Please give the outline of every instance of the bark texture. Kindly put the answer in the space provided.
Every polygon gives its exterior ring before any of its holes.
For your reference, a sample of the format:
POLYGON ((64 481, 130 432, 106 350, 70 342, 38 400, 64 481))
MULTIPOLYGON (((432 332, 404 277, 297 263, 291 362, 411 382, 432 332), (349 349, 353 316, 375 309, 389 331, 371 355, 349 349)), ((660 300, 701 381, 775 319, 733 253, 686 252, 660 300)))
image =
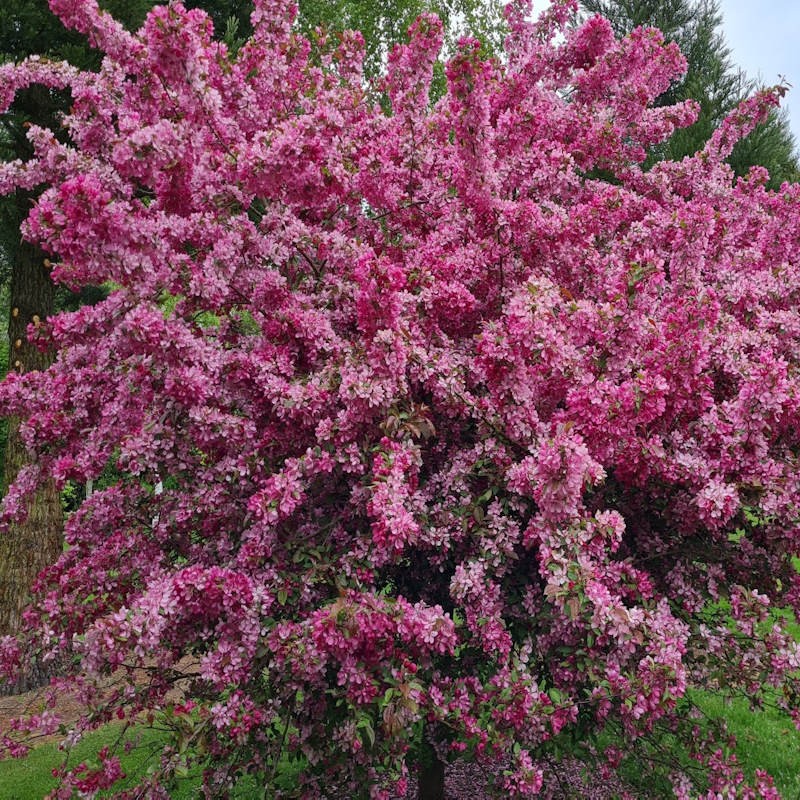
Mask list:
MULTIPOLYGON (((51 480, 39 490, 29 503, 28 517, 24 522, 13 525, 7 534, 0 536, 0 635, 16 632, 19 628, 22 612, 28 601, 30 589, 38 573, 57 559, 62 549, 62 514, 60 494, 51 480)), ((41 351, 27 339, 28 324, 37 325, 54 311, 54 288, 44 263, 45 256, 38 247, 21 242, 14 261, 11 278, 9 326, 9 370, 25 371, 46 369, 52 360, 52 353, 41 351)), ((21 467, 29 463, 31 455, 20 439, 18 420, 11 418, 3 467, 3 489, 7 488, 21 467)))

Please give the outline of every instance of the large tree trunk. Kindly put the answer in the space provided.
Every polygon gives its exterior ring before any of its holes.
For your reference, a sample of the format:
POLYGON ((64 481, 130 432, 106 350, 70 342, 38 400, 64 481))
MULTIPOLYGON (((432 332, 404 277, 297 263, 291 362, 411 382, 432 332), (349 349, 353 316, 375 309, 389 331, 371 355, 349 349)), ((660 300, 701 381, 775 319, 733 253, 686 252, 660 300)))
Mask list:
MULTIPOLYGON (((62 548, 62 512, 59 492, 51 480, 40 489, 30 502, 27 521, 12 526, 7 534, 0 535, 0 635, 17 632, 20 625, 22 612, 27 603, 31 586, 39 572, 58 558, 62 548)), ((9 337, 9 370, 26 371, 47 369, 52 360, 52 354, 40 351, 27 340, 26 331, 28 324, 43 320, 54 311, 54 288, 44 263, 44 254, 36 247, 27 243, 21 243, 13 261, 10 292, 9 337)), ((3 469, 3 489, 12 482, 20 468, 29 462, 30 455, 19 438, 19 420, 10 419, 3 469)), ((21 206, 27 199, 19 198, 21 206)))

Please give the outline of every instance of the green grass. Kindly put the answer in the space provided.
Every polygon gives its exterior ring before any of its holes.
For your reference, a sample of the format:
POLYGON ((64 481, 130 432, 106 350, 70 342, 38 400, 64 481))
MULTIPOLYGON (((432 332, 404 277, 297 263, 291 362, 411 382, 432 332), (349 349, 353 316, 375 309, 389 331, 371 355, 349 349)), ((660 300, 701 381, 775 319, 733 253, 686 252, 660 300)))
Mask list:
MULTIPOLYGON (((3 760, 0 764, 0 797, 4 800, 39 800, 56 787, 56 781, 52 776, 52 770, 62 764, 67 754, 59 750, 57 744, 45 744, 36 748, 24 759, 3 760)), ((164 733, 148 728, 140 727, 127 732, 125 738, 135 743, 135 747, 126 754, 120 746, 119 752, 123 770, 128 777, 118 785, 120 789, 131 788, 150 766, 156 763, 164 741, 164 733)), ((109 725, 88 735, 72 749, 68 757, 68 765, 73 766, 84 760, 91 762, 98 750, 105 746, 112 748, 121 741, 122 725, 109 725)), ((178 785, 172 796, 176 800, 191 800, 198 796, 199 777, 190 775, 178 785)))
POLYGON ((746 775, 751 779, 757 769, 766 770, 775 780, 776 787, 784 800, 800 800, 800 734, 787 716, 772 708, 753 711, 742 697, 726 702, 717 695, 705 692, 694 692, 693 697, 704 713, 713 718, 724 718, 730 731, 737 739, 737 756, 746 775))
MULTIPOLYGON (((800 800, 800 734, 787 714, 769 704, 769 691, 764 709, 752 709, 744 697, 728 698, 719 693, 695 689, 690 692, 690 698, 710 720, 725 720, 728 731, 736 737, 736 756, 747 778, 753 779, 757 770, 764 770, 774 778, 775 785, 783 800, 800 800)), ((800 642, 800 627, 792 611, 788 609, 773 609, 768 620, 760 626, 765 630, 771 627, 776 621, 780 621, 787 633, 800 642)), ((724 609, 725 600, 718 605, 724 609)), ((669 792, 664 796, 673 796, 669 792)), ((627 765, 635 769, 635 765, 627 765)))
MULTIPOLYGON (((88 735, 68 754, 68 766, 74 766, 82 761, 93 762, 97 752, 106 745, 119 755, 126 778, 115 785, 114 792, 132 788, 157 764, 168 735, 164 732, 144 726, 129 729, 121 740, 122 724, 110 724, 88 735), (126 753, 123 746, 124 741, 130 741, 135 746, 126 753)), ((0 760, 0 800, 40 800, 58 785, 51 771, 63 764, 66 753, 59 750, 57 744, 45 744, 34 749, 25 759, 0 760)), ((176 781, 176 785, 170 792, 171 800, 196 800, 200 795, 201 767, 193 767, 185 777, 176 781)), ((233 800, 262 800, 264 791, 251 776, 244 776, 236 785, 233 792, 233 800)), ((287 761, 280 765, 275 784, 284 788, 295 783, 298 765, 287 761)))
MULTIPOLYGON (((736 755, 738 762, 748 781, 754 781, 757 770, 766 771, 773 779, 782 800, 800 800, 800 734, 786 714, 773 707, 753 710, 745 698, 724 698, 718 693, 692 689, 687 697, 706 718, 707 723, 724 721, 728 732, 736 737, 736 755)), ((687 752, 685 744, 671 733, 662 729, 653 737, 643 737, 636 742, 636 750, 622 760, 620 775, 638 798, 666 800, 674 796, 667 775, 673 771, 684 770, 698 779, 697 765, 687 752), (655 772, 642 770, 642 760, 654 758, 655 772)), ((621 742, 615 733, 603 732, 598 741, 600 751, 608 745, 617 745, 621 742)), ((698 718, 698 725, 704 726, 702 719, 698 718)))
MULTIPOLYGON (((783 800, 800 800, 800 732, 796 731, 786 716, 773 709, 752 711, 744 699, 726 702, 716 694, 695 691, 692 698, 709 717, 726 719, 729 729, 738 739, 737 753, 746 775, 752 778, 758 768, 765 770, 773 776, 783 800)), ((54 743, 35 748, 26 759, 0 761, 0 799, 5 800, 40 800, 57 785, 51 771, 63 762, 65 755, 54 743)), ((127 732, 126 737, 136 745, 128 754, 120 748, 122 767, 128 777, 116 789, 131 788, 158 760, 158 756, 165 741, 165 733, 149 728, 139 727, 127 732)), ((121 725, 109 725, 85 737, 69 754, 69 765, 74 765, 85 759, 89 762, 101 747, 119 744, 121 725)), ((172 800, 192 800, 199 796, 200 770, 194 770, 171 791, 172 800)), ((238 800, 255 800, 263 795, 253 780, 239 782, 234 795, 238 800)))
MULTIPOLYGON (((776 786, 783 800, 800 800, 800 735, 786 715, 773 708, 752 711, 745 699, 726 700, 716 693, 694 690, 690 697, 710 719, 725 719, 729 730, 737 738, 737 756, 747 777, 752 779, 758 769, 767 771, 775 780, 776 786)), ((120 745, 121 725, 109 725, 85 737, 70 753, 68 764, 73 766, 83 760, 91 761, 101 747, 108 746, 120 753, 123 770, 128 777, 117 789, 131 788, 156 764, 166 739, 166 733, 142 726, 129 730, 125 737, 136 745, 127 754, 120 745)), ((40 800, 57 785, 51 771, 63 762, 65 755, 53 743, 36 748, 26 759, 0 761, 0 800, 40 800)), ((170 791, 172 800, 191 800, 199 796, 200 768, 195 768, 170 791)), ((237 800, 255 800, 262 797, 262 790, 248 777, 237 785, 234 796, 237 800)), ((773 615, 782 617, 788 632, 800 641, 800 626, 789 611, 774 611, 773 615)), ((292 782, 297 765, 281 764, 278 777, 280 782, 292 782)), ((668 791, 668 786, 650 784, 647 788, 657 796, 668 791)), ((627 764, 633 773, 629 778, 636 784, 636 764, 627 764)))

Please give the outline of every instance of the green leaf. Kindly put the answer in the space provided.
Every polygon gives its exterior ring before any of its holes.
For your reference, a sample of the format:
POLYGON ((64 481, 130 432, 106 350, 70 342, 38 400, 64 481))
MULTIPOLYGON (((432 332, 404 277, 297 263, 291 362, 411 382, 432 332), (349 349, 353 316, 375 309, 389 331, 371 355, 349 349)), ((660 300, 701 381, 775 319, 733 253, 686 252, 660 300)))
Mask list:
MULTIPOLYGON (((375 743, 375 733, 372 721, 369 717, 362 717, 357 724, 357 729, 363 732, 367 740, 370 747, 373 747, 375 743)), ((361 741, 364 741, 363 736, 361 741)))

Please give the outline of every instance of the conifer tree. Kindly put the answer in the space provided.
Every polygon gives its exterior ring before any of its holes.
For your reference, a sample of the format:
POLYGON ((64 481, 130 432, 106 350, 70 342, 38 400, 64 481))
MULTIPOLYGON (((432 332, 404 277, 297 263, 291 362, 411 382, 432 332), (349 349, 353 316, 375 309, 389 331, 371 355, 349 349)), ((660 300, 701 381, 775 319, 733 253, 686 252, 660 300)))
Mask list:
MULTIPOLYGON (((690 98, 699 102, 701 111, 697 121, 690 127, 677 131, 667 143, 652 153, 651 162, 664 158, 679 160, 700 150, 727 115, 744 99, 756 91, 756 83, 735 65, 721 29, 722 15, 718 0, 583 0, 582 5, 588 14, 600 14, 610 20, 616 34, 621 36, 640 26, 656 27, 663 32, 667 40, 676 42, 687 60, 688 69, 683 79, 675 83, 658 101, 658 105, 668 105, 690 98)), ((766 122, 737 144, 728 160, 737 175, 745 175, 753 165, 765 166, 770 174, 770 186, 776 187, 786 180, 795 180, 799 171, 794 141, 785 112, 774 111, 766 122)))

